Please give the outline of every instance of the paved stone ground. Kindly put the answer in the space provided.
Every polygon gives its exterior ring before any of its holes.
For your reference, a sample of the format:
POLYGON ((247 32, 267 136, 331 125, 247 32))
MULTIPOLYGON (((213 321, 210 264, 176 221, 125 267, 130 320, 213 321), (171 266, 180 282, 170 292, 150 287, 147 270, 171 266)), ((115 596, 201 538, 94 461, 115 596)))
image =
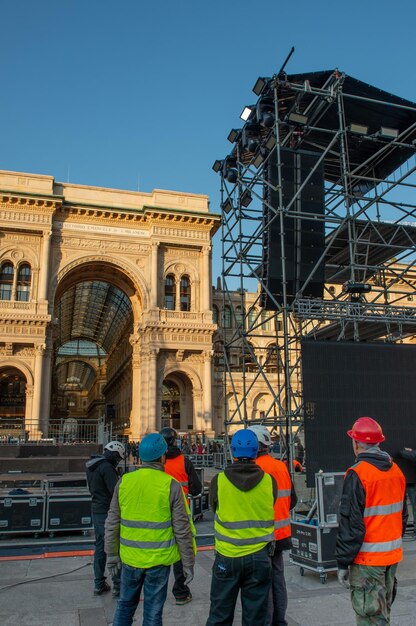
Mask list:
MULTIPOLYGON (((68 557, 0 562, 0 626, 107 626, 111 624, 116 603, 109 594, 99 597, 93 596, 93 577, 90 557, 68 557)), ((356 623, 350 604, 348 592, 338 585, 335 574, 329 574, 326 585, 322 585, 317 574, 308 571, 301 577, 297 566, 291 565, 286 555, 286 575, 289 593, 288 622, 290 626, 350 626, 356 623)), ((164 626, 205 626, 209 608, 210 575, 214 555, 213 551, 198 552, 194 581, 191 585, 194 598, 193 602, 182 607, 176 606, 170 592, 165 606, 164 626)), ((415 565, 416 542, 407 540, 405 544, 405 557, 399 569, 399 586, 398 595, 392 611, 392 626, 416 626, 416 569, 415 565)), ((141 602, 135 618, 135 624, 141 624, 142 606, 141 602)), ((241 624, 241 614, 238 606, 233 624, 241 624)))

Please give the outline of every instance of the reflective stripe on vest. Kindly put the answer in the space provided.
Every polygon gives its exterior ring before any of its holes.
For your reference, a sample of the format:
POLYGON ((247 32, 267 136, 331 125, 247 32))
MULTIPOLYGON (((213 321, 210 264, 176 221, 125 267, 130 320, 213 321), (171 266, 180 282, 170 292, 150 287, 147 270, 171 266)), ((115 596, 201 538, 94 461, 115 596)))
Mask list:
POLYGON ((186 496, 189 492, 188 483, 189 478, 185 468, 185 456, 181 454, 173 458, 166 459, 165 466, 164 465, 165 472, 177 480, 181 485, 186 496))
POLYGON ((289 472, 285 463, 273 458, 268 454, 262 454, 256 459, 256 463, 266 472, 275 478, 278 488, 278 497, 274 506, 274 529, 275 539, 279 540, 287 538, 291 536, 290 516, 290 505, 292 489, 292 483, 289 472))
POLYGON ((274 527, 273 490, 271 477, 265 473, 258 484, 252 489, 246 492, 239 490, 226 476, 222 471, 218 476, 218 505, 214 521, 215 535, 215 545, 216 551, 225 556, 232 557, 238 557, 253 553, 261 549, 274 539, 274 527))
POLYGON ((353 562, 360 565, 371 566, 388 566, 399 562, 402 558, 402 512, 405 495, 405 479, 401 471, 395 463, 386 471, 382 471, 366 461, 360 461, 347 471, 355 471, 363 486, 365 494, 365 502, 364 517, 365 533, 364 540, 359 552, 353 562))
POLYGON ((122 562, 133 567, 144 569, 160 565, 170 565, 180 559, 179 551, 173 531, 170 504, 170 491, 173 478, 161 470, 143 467, 134 472, 124 474, 121 481, 118 495, 120 510, 120 557, 122 562))

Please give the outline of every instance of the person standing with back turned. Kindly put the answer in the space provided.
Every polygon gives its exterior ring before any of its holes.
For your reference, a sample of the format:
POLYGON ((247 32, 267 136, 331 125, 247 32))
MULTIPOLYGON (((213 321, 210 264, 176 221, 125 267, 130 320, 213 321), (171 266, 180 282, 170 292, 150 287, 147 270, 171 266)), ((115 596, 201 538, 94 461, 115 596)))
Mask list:
POLYGON ((173 478, 164 472, 164 464, 167 445, 163 437, 155 432, 144 437, 140 445, 139 454, 142 464, 136 471, 123 475, 114 492, 105 526, 105 543, 109 571, 116 572, 121 568, 121 584, 120 595, 112 626, 131 626, 143 588, 144 592, 143 626, 162 626, 162 616, 164 604, 166 600, 170 568, 172 564, 182 558, 184 571, 189 580, 193 579, 195 557, 192 532, 185 500, 181 487, 173 478))
POLYGON ((255 462, 258 450, 258 441, 256 435, 248 429, 241 429, 232 436, 231 449, 234 463, 212 479, 210 490, 210 504, 215 513, 214 529, 216 554, 212 572, 210 600, 210 613, 206 626, 232 626, 235 608, 239 591, 241 593, 242 615, 242 626, 265 626, 268 613, 268 600, 271 583, 272 568, 270 557, 274 548, 274 506, 278 493, 276 482, 272 476, 264 472, 255 462))
MULTIPOLYGON (((94 595, 100 595, 111 590, 106 580, 105 574, 106 558, 104 547, 104 527, 114 490, 119 479, 116 468, 120 461, 125 458, 125 448, 123 444, 117 441, 112 441, 104 446, 103 455, 93 457, 86 462, 87 483, 92 497, 92 518, 95 534, 95 546, 93 567, 95 580, 94 595)), ((118 598, 120 587, 120 577, 117 573, 113 578, 113 596, 118 598)))
POLYGON ((388 454, 379 448, 379 444, 385 440, 381 426, 370 417, 360 417, 347 434, 352 440, 353 451, 356 457, 356 463, 348 469, 345 476, 340 506, 340 516, 335 555, 338 568, 338 579, 341 584, 350 589, 352 606, 356 614, 356 622, 358 626, 374 625, 385 626, 390 624, 390 609, 394 599, 395 577, 398 563, 402 560, 402 537, 406 528, 407 516, 404 475, 388 454))
POLYGON ((259 448, 256 463, 264 471, 275 478, 278 488, 278 497, 274 506, 274 520, 275 548, 272 560, 272 583, 269 604, 267 626, 288 626, 285 617, 288 601, 284 572, 283 551, 291 548, 291 537, 290 510, 297 505, 297 498, 288 469, 285 463, 270 456, 269 452, 272 442, 269 430, 263 425, 254 425, 248 429, 255 433, 259 443, 259 448))
MULTIPOLYGON (((185 497, 189 495, 194 496, 199 495, 202 490, 202 486, 194 467, 191 461, 183 455, 177 445, 177 433, 173 428, 165 427, 160 432, 167 444, 168 448, 166 453, 165 472, 174 478, 181 484, 185 497)), ((182 605, 186 604, 192 600, 192 594, 188 586, 185 581, 185 577, 181 560, 173 564, 173 571, 175 581, 172 590, 177 605, 182 605)))

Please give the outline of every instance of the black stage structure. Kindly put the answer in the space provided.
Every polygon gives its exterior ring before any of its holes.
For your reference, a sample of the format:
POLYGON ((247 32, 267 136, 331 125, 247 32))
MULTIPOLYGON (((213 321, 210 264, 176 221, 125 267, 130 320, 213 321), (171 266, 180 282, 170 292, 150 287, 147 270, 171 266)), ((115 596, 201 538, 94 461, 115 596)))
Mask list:
MULTIPOLYGON (((337 70, 332 70, 289 75, 284 70, 290 54, 280 72, 269 78, 258 78, 253 90, 257 98, 255 104, 245 107, 242 128, 232 129, 228 137, 233 146, 226 158, 215 161, 213 168, 221 177, 222 239, 224 305, 233 310, 234 326, 223 331, 224 389, 233 389, 234 403, 225 403, 224 416, 226 434, 242 425, 261 422, 286 435, 286 453, 293 454, 293 435, 303 426, 305 413, 301 361, 303 341, 347 342, 375 342, 400 344, 413 343, 416 332, 415 284, 416 220, 416 104, 381 90, 337 70), (270 401, 259 419, 249 415, 246 399, 259 380, 266 384, 270 401), (273 345, 262 348, 264 323, 271 324, 275 330, 273 345), (243 372, 236 372, 228 356, 237 349, 241 351, 243 372), (246 291, 258 293, 253 305, 246 307, 246 291)), ((387 369, 379 368, 380 385, 389 374, 387 369)))

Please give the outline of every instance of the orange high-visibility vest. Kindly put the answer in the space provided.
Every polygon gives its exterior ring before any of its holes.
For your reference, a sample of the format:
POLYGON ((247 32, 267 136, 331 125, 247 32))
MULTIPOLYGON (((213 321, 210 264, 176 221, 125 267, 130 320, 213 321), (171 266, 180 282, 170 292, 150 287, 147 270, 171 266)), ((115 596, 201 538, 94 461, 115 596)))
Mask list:
POLYGON ((296 459, 293 459, 292 463, 295 472, 303 472, 303 467, 301 463, 296 459))
POLYGON ((165 472, 177 480, 181 485, 185 496, 187 496, 189 492, 188 483, 188 475, 185 469, 185 457, 181 454, 174 458, 166 459, 165 466, 164 465, 165 472))
POLYGON ((364 540, 359 552, 354 560, 354 563, 367 566, 386 566, 397 563, 402 560, 402 514, 406 483, 405 478, 398 466, 394 463, 388 471, 382 471, 366 461, 360 461, 346 472, 355 471, 362 483, 365 491, 365 504, 364 515, 365 533, 364 540))
POLYGON ((267 454, 262 454, 256 460, 256 464, 265 472, 273 476, 277 482, 278 490, 278 497, 274 505, 274 534, 277 541, 291 536, 290 515, 290 507, 292 483, 287 467, 283 462, 276 459, 267 454))

